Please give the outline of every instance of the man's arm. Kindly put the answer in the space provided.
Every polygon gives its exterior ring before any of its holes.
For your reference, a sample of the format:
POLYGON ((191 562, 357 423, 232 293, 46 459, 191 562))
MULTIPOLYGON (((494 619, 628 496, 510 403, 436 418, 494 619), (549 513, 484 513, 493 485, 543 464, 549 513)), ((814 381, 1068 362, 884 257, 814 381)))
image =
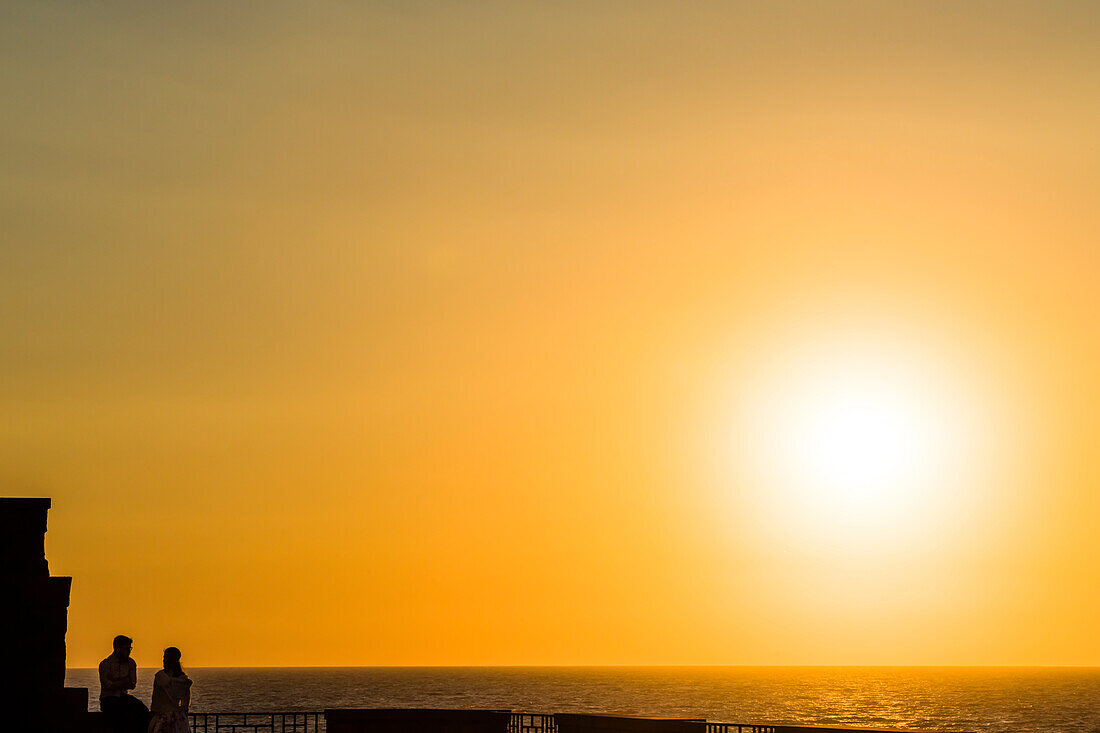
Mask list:
POLYGON ((132 658, 128 660, 126 685, 122 690, 131 690, 136 688, 137 675, 136 662, 132 658))

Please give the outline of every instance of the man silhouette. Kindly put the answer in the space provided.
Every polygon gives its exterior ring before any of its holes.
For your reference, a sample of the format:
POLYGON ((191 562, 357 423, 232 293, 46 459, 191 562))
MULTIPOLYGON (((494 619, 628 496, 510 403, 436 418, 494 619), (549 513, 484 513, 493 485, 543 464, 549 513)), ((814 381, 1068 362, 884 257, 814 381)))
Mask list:
POLYGON ((127 693, 136 687, 137 677, 136 663, 130 656, 132 649, 132 639, 120 634, 113 639, 114 652, 99 664, 99 674, 101 686, 100 699, 100 708, 108 718, 114 733, 144 733, 148 724, 149 711, 144 703, 127 693))

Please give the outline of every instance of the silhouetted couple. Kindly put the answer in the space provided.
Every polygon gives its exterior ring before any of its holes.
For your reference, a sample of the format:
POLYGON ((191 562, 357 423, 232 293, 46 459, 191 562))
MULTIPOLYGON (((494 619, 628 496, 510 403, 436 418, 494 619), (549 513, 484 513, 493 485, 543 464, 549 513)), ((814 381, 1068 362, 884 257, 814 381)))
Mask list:
POLYGON ((154 679, 150 709, 140 700, 128 694, 136 687, 137 669, 135 661, 131 657, 132 639, 121 635, 114 638, 114 652, 100 663, 99 671, 101 687, 100 708, 109 719, 113 733, 189 733, 187 713, 189 708, 191 681, 182 670, 180 650, 174 647, 165 648, 163 659, 163 669, 157 672, 154 679))

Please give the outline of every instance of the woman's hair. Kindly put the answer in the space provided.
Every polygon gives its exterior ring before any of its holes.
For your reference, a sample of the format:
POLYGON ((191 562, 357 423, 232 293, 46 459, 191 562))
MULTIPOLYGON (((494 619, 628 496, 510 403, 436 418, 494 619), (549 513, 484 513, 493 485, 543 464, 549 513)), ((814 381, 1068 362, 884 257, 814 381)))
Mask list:
POLYGON ((181 653, 179 649, 175 647, 169 647, 164 650, 164 659, 165 669, 177 676, 183 675, 183 671, 180 663, 181 653))

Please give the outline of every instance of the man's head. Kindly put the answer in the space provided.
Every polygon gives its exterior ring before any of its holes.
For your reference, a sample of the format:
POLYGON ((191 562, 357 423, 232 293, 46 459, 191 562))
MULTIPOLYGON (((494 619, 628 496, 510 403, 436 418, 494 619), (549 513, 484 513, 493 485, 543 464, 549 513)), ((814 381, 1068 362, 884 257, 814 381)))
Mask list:
POLYGON ((132 639, 124 635, 119 635, 114 638, 113 643, 114 653, 121 659, 129 658, 132 648, 132 639))

